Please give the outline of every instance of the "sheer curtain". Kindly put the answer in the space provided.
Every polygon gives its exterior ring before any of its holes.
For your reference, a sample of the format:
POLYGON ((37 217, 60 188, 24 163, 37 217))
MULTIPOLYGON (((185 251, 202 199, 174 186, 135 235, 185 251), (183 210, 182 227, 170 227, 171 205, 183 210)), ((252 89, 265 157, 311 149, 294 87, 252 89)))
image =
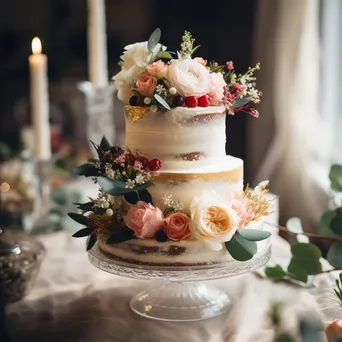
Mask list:
MULTIPOLYGON (((333 155, 332 147, 336 144, 337 102, 342 96, 341 87, 339 95, 330 82, 340 82, 342 76, 333 74, 342 69, 338 65, 341 60, 337 55, 331 61, 327 55, 328 47, 337 53, 332 40, 342 36, 333 37, 327 31, 330 24, 330 30, 336 31, 339 20, 332 25, 332 4, 341 5, 340 0, 326 0, 321 2, 317 0, 259 0, 255 32, 255 61, 261 61, 261 69, 258 80, 258 88, 264 92, 259 109, 261 114, 258 120, 249 120, 248 133, 248 176, 256 181, 266 178, 270 180, 270 191, 280 195, 280 222, 284 223, 289 217, 296 216, 301 218, 307 231, 316 231, 319 218, 327 206, 329 189, 328 174, 333 155)), ((342 130, 340 130, 339 137, 342 149, 342 130)))

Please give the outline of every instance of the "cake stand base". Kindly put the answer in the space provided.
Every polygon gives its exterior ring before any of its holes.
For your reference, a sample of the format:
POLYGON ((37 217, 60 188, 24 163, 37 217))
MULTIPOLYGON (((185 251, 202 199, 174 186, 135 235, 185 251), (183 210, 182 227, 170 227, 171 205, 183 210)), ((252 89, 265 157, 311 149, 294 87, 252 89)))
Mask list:
POLYGON ((226 312, 230 309, 232 302, 226 293, 212 286, 199 282, 157 282, 145 290, 134 296, 130 303, 131 309, 136 313, 142 316, 152 319, 166 321, 181 322, 196 321, 211 318, 222 314, 226 312))

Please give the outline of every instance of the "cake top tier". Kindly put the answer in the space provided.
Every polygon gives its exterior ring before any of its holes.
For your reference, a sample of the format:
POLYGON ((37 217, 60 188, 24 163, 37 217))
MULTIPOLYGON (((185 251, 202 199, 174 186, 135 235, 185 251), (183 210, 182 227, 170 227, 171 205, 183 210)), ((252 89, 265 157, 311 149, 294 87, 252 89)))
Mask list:
POLYGON ((221 65, 213 60, 209 62, 202 57, 193 57, 199 46, 194 46, 194 39, 190 32, 185 31, 179 50, 175 53, 167 50, 167 47, 160 43, 161 30, 156 29, 147 41, 133 44, 126 46, 120 61, 121 71, 113 77, 118 91, 118 98, 125 103, 133 106, 146 107, 146 111, 153 113, 162 110, 170 110, 176 107, 199 107, 224 106, 227 113, 233 115, 240 110, 258 118, 259 112, 250 106, 260 101, 261 92, 256 89, 254 71, 260 68, 259 63, 254 67, 250 67, 245 74, 236 74, 232 60, 221 65))

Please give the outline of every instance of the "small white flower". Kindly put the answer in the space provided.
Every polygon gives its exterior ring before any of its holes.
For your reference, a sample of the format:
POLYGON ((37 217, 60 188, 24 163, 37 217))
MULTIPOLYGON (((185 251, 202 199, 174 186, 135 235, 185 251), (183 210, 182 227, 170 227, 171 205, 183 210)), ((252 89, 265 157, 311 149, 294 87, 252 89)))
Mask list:
POLYGON ((144 184, 145 182, 145 178, 142 174, 138 174, 135 179, 135 182, 138 184, 144 184))
POLYGON ((125 188, 132 189, 135 187, 135 180, 128 179, 126 183, 126 184, 125 188))
POLYGON ((109 179, 114 179, 115 177, 115 171, 111 168, 106 167, 105 171, 106 175, 109 179))
POLYGON ((164 206, 167 207, 171 207, 172 205, 173 200, 172 199, 172 194, 166 194, 162 197, 164 204, 164 206))
POLYGON ((162 95, 166 93, 166 89, 162 84, 161 86, 160 84, 156 86, 156 90, 155 90, 157 94, 162 95))

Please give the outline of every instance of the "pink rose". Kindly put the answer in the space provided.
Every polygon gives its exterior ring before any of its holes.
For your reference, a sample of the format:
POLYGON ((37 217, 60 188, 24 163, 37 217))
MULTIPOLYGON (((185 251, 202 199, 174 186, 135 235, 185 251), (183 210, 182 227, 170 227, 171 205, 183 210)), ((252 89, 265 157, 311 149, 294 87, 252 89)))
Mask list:
POLYGON ((212 73, 211 74, 211 79, 212 91, 208 94, 211 98, 211 101, 210 105, 212 106, 216 106, 222 104, 222 102, 224 95, 224 89, 226 85, 226 83, 223 77, 223 74, 219 72, 214 72, 212 73))
POLYGON ((199 97, 207 94, 212 91, 211 81, 211 77, 209 71, 202 65, 189 57, 184 59, 173 59, 170 64, 168 68, 168 73, 167 78, 170 84, 170 86, 176 88, 177 92, 182 96, 194 96, 199 97))
POLYGON ((165 222, 162 211, 148 203, 142 201, 138 201, 137 203, 130 208, 126 215, 123 219, 127 227, 129 227, 134 233, 137 238, 145 238, 154 237, 157 231, 161 229, 164 226, 165 222))
POLYGON ((144 73, 140 75, 136 81, 136 91, 145 96, 152 96, 157 84, 157 79, 150 74, 148 73, 144 73))
POLYGON ((229 62, 226 62, 227 67, 229 70, 233 70, 234 69, 233 62, 231 61, 227 61, 229 62))
POLYGON ((251 221, 253 220, 255 215, 251 209, 248 209, 243 201, 239 199, 234 199, 231 205, 233 210, 235 210, 238 215, 240 219, 239 226, 239 228, 243 227, 251 221))
POLYGON ((167 67, 163 61, 159 60, 155 62, 151 64, 150 64, 146 67, 147 71, 152 75, 158 78, 161 78, 166 76, 167 71, 167 67))
POLYGON ((178 212, 175 213, 170 215, 165 219, 165 224, 164 231, 170 240, 177 241, 185 239, 190 236, 189 224, 189 220, 188 216, 182 213, 178 212))
POLYGON ((206 60, 201 57, 195 57, 194 60, 195 61, 199 63, 204 66, 206 66, 207 62, 207 60, 206 60))

